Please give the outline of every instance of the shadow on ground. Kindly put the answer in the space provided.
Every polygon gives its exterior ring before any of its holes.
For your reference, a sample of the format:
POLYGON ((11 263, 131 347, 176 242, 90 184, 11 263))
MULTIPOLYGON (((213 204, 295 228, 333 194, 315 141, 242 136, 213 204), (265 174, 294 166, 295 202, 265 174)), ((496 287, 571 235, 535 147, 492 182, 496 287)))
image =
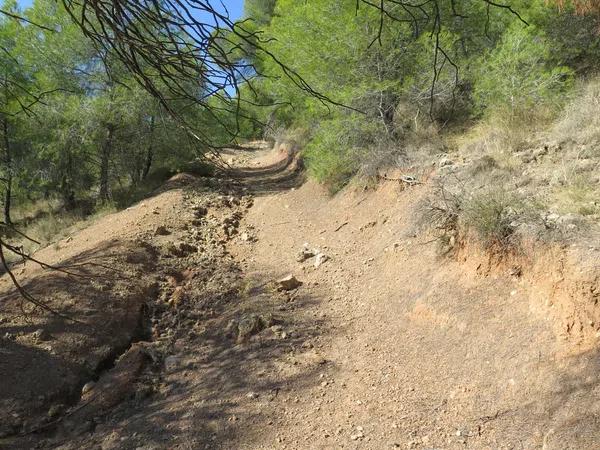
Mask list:
POLYGON ((82 385, 95 378, 98 372, 111 365, 117 356, 142 334, 141 323, 145 303, 149 296, 143 273, 152 269, 155 258, 149 247, 115 241, 110 241, 91 251, 84 252, 62 264, 61 269, 69 273, 49 270, 24 282, 23 288, 38 301, 53 309, 57 314, 34 307, 23 299, 15 289, 6 293, 1 305, 0 322, 0 436, 27 431, 53 419, 53 414, 47 415, 51 407, 61 405, 68 406, 78 400, 82 385))
POLYGON ((278 156, 282 159, 268 165, 255 168, 253 167, 245 167, 233 169, 227 174, 232 178, 254 195, 266 195, 271 193, 285 191, 294 188, 299 188, 306 180, 302 162, 297 153, 289 151, 278 156))
POLYGON ((548 372, 540 382, 540 389, 544 389, 543 395, 533 395, 531 402, 522 407, 530 423, 529 429, 539 429, 544 450, 562 450, 591 448, 599 448, 600 442, 600 368, 600 349, 594 349, 567 358, 560 364, 561 370, 556 367, 557 360, 553 360, 545 363, 548 367, 548 372))

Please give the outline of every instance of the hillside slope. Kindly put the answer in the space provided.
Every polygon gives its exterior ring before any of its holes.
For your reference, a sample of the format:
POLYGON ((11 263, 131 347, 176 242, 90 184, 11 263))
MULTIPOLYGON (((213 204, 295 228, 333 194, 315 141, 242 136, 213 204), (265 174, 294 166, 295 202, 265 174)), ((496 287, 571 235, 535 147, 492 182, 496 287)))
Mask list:
MULTIPOLYGON (((231 153, 231 163, 238 168, 222 181, 191 180, 183 176, 164 192, 130 209, 106 218, 63 243, 65 255, 51 248, 37 256, 56 262, 60 258, 81 258, 115 240, 120 244, 109 263, 128 276, 128 281, 109 283, 91 297, 72 282, 60 284, 62 295, 73 297, 70 311, 97 324, 108 323, 124 334, 118 344, 79 328, 67 336, 54 327, 50 344, 37 342, 31 333, 58 320, 33 314, 30 327, 17 314, 17 300, 12 296, 0 327, 3 353, 39 352, 58 373, 71 376, 70 391, 79 390, 89 377, 100 380, 80 396, 71 391, 55 423, 39 428, 50 405, 59 403, 60 392, 50 401, 10 390, 0 405, 1 413, 8 416, 15 403, 23 407, 0 443, 8 448, 47 447, 121 449, 396 448, 597 449, 600 435, 600 362, 597 349, 597 249, 536 248, 540 258, 504 261, 490 259, 478 249, 463 242, 452 256, 441 256, 438 244, 420 217, 432 188, 430 183, 408 187, 399 182, 384 182, 375 192, 351 188, 331 199, 322 187, 304 180, 291 151, 279 148, 231 153), (84 350, 109 346, 113 353, 123 353, 125 341, 138 341, 113 365, 112 360, 85 373, 78 359, 88 354, 84 350), (117 298, 148 309, 139 318, 145 333, 133 332, 134 326, 114 311, 117 298), (286 291, 276 281, 292 273, 303 285, 286 291), (85 349, 72 345, 74 332, 87 341, 85 349), (42 417, 30 425, 23 414, 42 417)), ((0 386, 14 385, 17 378, 40 376, 31 363, 22 362, 22 371, 15 373, 13 364, 0 366, 0 386)), ((26 270, 23 277, 42 276, 26 270)), ((5 279, 1 289, 10 289, 5 279)))

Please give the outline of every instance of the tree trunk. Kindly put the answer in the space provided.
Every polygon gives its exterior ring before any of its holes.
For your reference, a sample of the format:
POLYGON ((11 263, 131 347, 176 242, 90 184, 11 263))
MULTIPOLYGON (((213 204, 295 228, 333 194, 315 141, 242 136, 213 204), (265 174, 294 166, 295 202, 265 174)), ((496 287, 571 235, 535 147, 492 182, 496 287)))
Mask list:
POLYGON ((61 188, 60 186, 63 202, 64 208, 67 210, 74 210, 76 203, 75 198, 75 194, 72 181, 73 179, 73 164, 72 155, 70 149, 66 149, 67 157, 66 166, 64 169, 64 173, 61 180, 61 188))
POLYGON ((4 156, 3 161, 6 172, 5 184, 4 203, 3 213, 4 217, 4 223, 9 225, 12 224, 11 215, 11 208, 12 190, 13 176, 12 159, 9 135, 9 127, 8 118, 4 116, 2 119, 3 139, 4 149, 4 156))
POLYGON ((149 138, 149 145, 147 151, 145 163, 143 170, 142 176, 142 180, 146 179, 150 171, 153 161, 154 147, 153 138, 155 123, 155 117, 153 114, 151 117, 149 138))
POLYGON ((100 180, 100 190, 99 195, 100 203, 103 204, 107 203, 110 199, 109 170, 111 151, 112 153, 112 144, 114 132, 114 125, 107 125, 107 136, 102 146, 101 155, 100 180))

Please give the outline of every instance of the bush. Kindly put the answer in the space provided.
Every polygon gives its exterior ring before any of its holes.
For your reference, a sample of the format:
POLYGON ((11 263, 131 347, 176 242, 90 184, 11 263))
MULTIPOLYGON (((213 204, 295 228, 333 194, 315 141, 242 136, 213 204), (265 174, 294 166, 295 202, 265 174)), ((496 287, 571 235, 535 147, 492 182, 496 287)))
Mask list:
POLYGON ((506 31, 500 44, 479 62, 475 77, 474 97, 477 105, 484 114, 505 116, 512 122, 527 122, 548 115, 559 106, 564 98, 564 92, 571 86, 573 74, 571 69, 551 63, 551 48, 543 34, 532 28, 524 28, 522 24, 518 23, 506 31))
POLYGON ((483 242, 485 247, 490 247, 496 245, 505 247, 511 244, 511 237, 515 229, 515 222, 523 213, 524 206, 521 200, 501 189, 499 190, 495 189, 479 193, 468 199, 465 199, 462 208, 461 222, 466 229, 474 231, 483 242))
POLYGON ((404 152, 395 144, 394 140, 386 131, 382 122, 376 119, 357 114, 344 114, 321 122, 313 137, 306 146, 304 154, 309 172, 320 182, 327 184, 332 192, 340 190, 350 179, 354 175, 361 171, 361 175, 373 176, 381 165, 388 164, 402 158, 404 152))
POLYGON ((345 186, 358 169, 357 149, 351 147, 348 130, 342 120, 329 120, 321 124, 315 135, 305 148, 303 155, 310 174, 318 181, 327 185, 331 192, 335 193, 345 186))
POLYGON ((474 234, 482 243, 484 248, 506 249, 514 246, 518 243, 513 239, 516 228, 521 223, 531 221, 538 209, 534 203, 525 201, 501 187, 494 189, 488 189, 469 195, 467 186, 461 180, 456 180, 450 185, 439 184, 424 209, 423 221, 436 230, 444 251, 448 251, 453 247, 453 243, 448 246, 449 240, 455 240, 458 234, 474 234))

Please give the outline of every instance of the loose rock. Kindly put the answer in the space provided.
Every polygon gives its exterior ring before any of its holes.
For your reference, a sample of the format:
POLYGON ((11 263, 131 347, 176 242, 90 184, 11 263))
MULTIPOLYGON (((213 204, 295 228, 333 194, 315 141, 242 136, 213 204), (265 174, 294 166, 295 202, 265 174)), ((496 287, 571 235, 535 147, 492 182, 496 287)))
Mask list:
POLYGON ((161 225, 156 228, 154 233, 156 237, 157 236, 163 236, 170 235, 171 233, 165 226, 161 225))
POLYGON ((93 381, 91 381, 87 383, 82 387, 82 392, 81 390, 82 395, 84 395, 91 391, 94 387, 97 384, 93 381))
POLYGON ((43 329, 37 329, 33 334, 33 336, 36 340, 41 341, 47 341, 51 339, 51 335, 50 334, 47 330, 43 329))
POLYGON ((50 419, 54 418, 58 416, 64 412, 66 408, 65 409, 65 405, 61 404, 55 404, 50 407, 47 414, 50 419))
POLYGON ((327 255, 323 253, 319 253, 316 257, 314 264, 314 267, 317 268, 321 266, 322 264, 330 259, 327 255))
POLYGON ((296 289, 302 285, 303 283, 296 278, 295 276, 291 274, 277 281, 277 283, 279 287, 279 289, 283 290, 288 291, 296 289))
POLYGON ((305 243, 303 248, 299 253, 296 258, 297 262, 303 262, 315 256, 318 252, 314 249, 309 249, 308 244, 309 243, 305 243))

